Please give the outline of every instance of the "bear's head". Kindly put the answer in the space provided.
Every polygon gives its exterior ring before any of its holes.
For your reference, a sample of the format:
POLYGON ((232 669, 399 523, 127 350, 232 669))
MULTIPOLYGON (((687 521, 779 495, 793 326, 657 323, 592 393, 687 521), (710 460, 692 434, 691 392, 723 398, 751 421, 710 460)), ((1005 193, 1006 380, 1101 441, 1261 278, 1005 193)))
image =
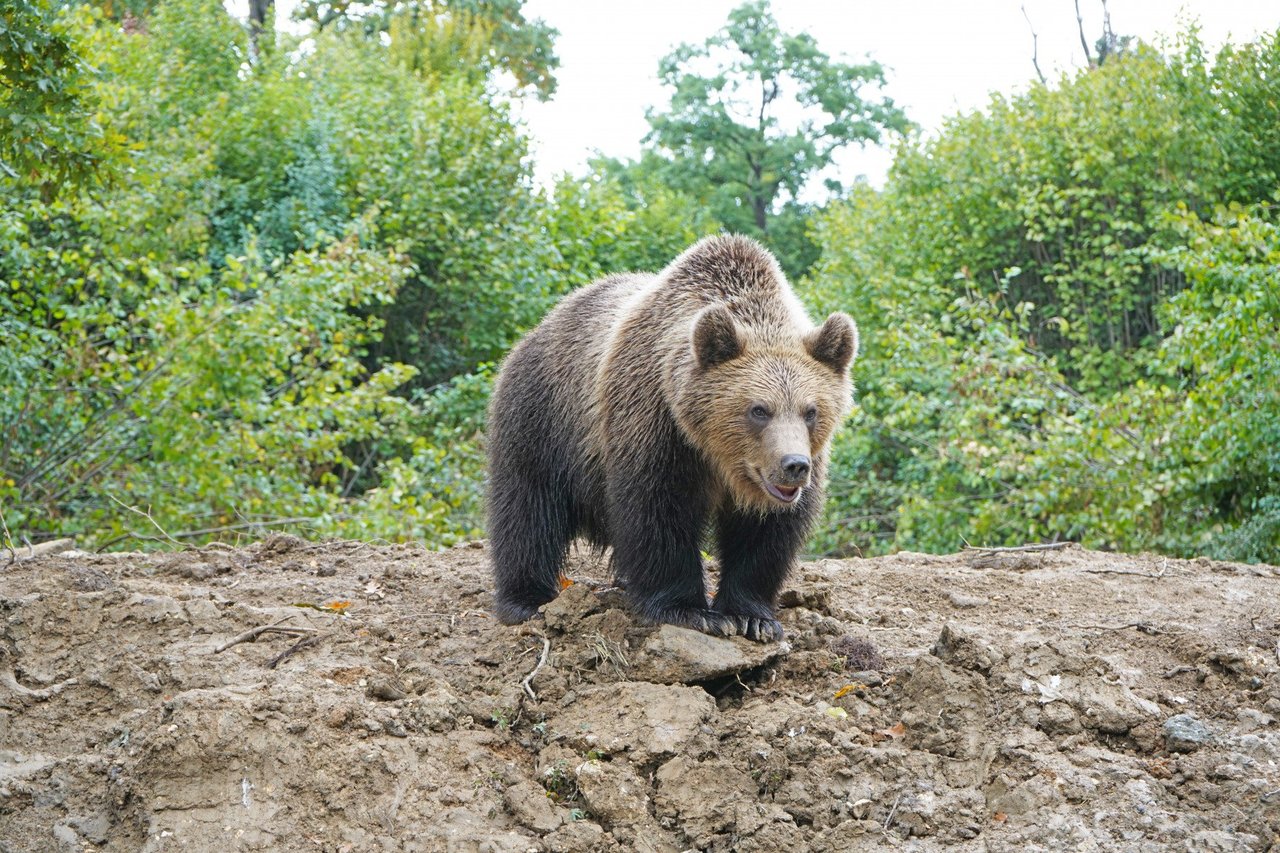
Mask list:
POLYGON ((849 411, 852 389, 848 371, 858 351, 858 331, 854 322, 846 313, 832 313, 821 326, 806 333, 760 336, 738 323, 727 308, 717 303, 700 311, 693 324, 691 338, 693 380, 679 397, 677 414, 685 431, 718 471, 738 506, 765 511, 785 510, 798 505, 801 494, 823 475, 829 438, 849 411))

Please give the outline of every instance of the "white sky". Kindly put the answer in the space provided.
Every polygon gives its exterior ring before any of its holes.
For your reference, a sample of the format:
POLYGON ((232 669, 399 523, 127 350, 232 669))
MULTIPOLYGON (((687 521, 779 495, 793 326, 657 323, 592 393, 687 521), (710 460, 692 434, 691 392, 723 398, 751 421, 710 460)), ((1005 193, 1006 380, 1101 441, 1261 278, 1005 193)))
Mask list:
MULTIPOLYGON (((580 172, 594 150, 617 157, 636 156, 648 127, 644 108, 665 105, 667 97, 657 78, 657 62, 680 42, 700 42, 722 27, 738 0, 526 0, 526 17, 543 19, 561 32, 555 46, 561 61, 557 92, 551 103, 524 103, 519 110, 532 139, 536 178, 544 184, 563 171, 580 172)), ((945 117, 983 107, 992 91, 1008 93, 1023 89, 1034 76, 1031 34, 1019 0, 773 0, 773 12, 784 31, 811 33, 825 52, 858 60, 869 55, 889 68, 883 94, 893 98, 926 133, 937 129, 945 117)), ((1119 35, 1135 35, 1149 42, 1177 32, 1179 20, 1199 20, 1203 39, 1214 49, 1225 41, 1244 42, 1280 26, 1280 8, 1270 0, 1109 0, 1112 28, 1119 35)), ((1072 0, 1026 0, 1025 7, 1038 34, 1039 65, 1052 82, 1059 72, 1084 65, 1072 0)), ((854 148, 841 160, 839 177, 848 182, 860 174, 879 186, 891 159, 888 150, 854 148)), ((1102 9, 1099 0, 1079 1, 1091 47, 1101 31, 1102 9)))

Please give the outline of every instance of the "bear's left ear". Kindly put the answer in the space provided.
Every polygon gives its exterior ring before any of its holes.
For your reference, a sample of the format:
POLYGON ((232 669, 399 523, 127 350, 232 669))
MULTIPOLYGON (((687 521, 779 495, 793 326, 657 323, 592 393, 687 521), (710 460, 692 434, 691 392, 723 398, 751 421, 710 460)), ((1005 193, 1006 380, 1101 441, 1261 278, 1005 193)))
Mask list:
POLYGON ((806 349, 813 358, 839 372, 844 372, 857 356, 859 345, 859 337, 856 324, 851 317, 842 312, 835 312, 830 315, 821 327, 808 334, 804 341, 806 349))
POLYGON ((744 347, 737 325, 728 309, 722 305, 712 305, 701 311, 695 320, 692 336, 693 349, 699 368, 706 369, 728 361, 743 353, 744 347))

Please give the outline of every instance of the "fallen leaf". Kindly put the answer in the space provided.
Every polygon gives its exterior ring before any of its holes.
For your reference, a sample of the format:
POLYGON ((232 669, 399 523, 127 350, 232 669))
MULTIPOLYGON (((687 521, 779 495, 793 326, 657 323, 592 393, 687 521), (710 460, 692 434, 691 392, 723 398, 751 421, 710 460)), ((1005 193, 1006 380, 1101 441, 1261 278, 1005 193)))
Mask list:
POLYGON ((874 734, 880 739, 898 739, 904 736, 906 732, 905 724, 899 722, 885 729, 879 730, 874 734))
POLYGON ((860 682, 855 682, 853 683, 847 684, 835 692, 834 698, 838 699, 848 694, 853 691, 863 691, 867 690, 867 685, 860 682))
POLYGON ((341 613, 351 606, 351 601, 342 600, 344 601, 336 601, 327 603, 323 605, 323 609, 341 613))
POLYGON ((559 584, 561 591, 575 584, 575 581, 562 574, 559 578, 559 584))

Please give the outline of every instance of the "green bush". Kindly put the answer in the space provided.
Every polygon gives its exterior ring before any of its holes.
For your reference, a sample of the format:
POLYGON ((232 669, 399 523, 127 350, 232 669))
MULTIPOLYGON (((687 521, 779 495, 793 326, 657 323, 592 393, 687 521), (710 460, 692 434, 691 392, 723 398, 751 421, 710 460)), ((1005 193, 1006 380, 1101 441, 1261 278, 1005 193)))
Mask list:
POLYGON ((1275 121, 1263 105, 1277 102, 1280 55, 1274 35, 1207 60, 1192 32, 1166 57, 1146 47, 1094 69, 951 121, 939 136, 902 149, 882 193, 863 188, 819 216, 813 236, 824 251, 803 292, 819 309, 849 309, 862 325, 864 352, 857 365, 859 412, 834 445, 829 518, 813 542, 817 551, 953 550, 969 542, 995 545, 1071 537, 1093 546, 1275 560, 1275 369, 1260 342, 1275 339, 1275 296, 1265 285, 1273 235, 1267 211, 1228 214, 1232 225, 1214 224, 1219 201, 1266 202, 1276 189, 1275 121))

